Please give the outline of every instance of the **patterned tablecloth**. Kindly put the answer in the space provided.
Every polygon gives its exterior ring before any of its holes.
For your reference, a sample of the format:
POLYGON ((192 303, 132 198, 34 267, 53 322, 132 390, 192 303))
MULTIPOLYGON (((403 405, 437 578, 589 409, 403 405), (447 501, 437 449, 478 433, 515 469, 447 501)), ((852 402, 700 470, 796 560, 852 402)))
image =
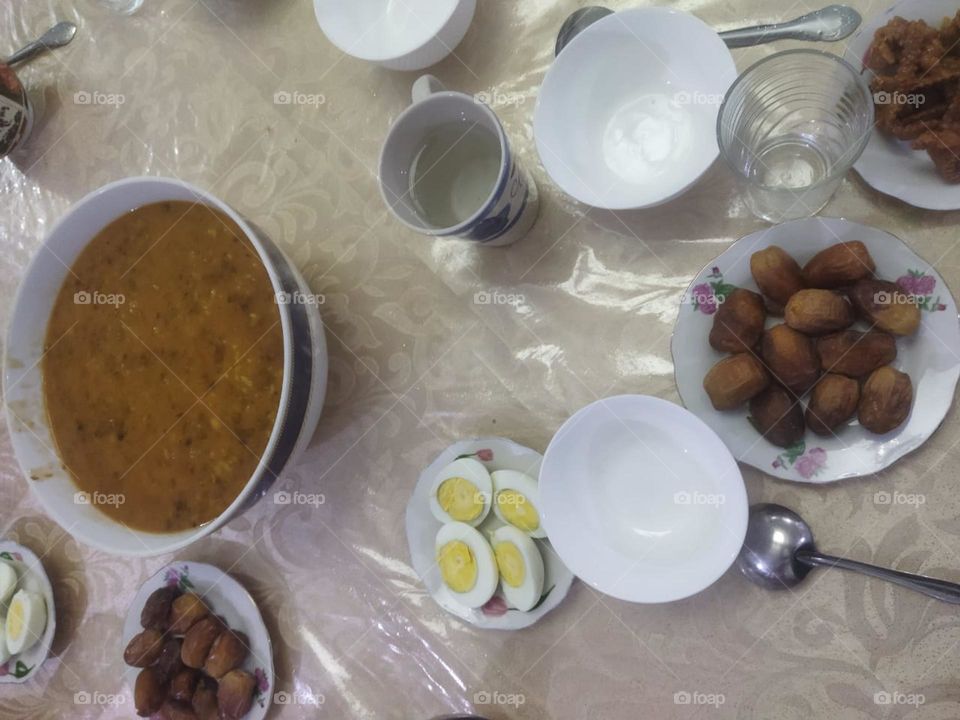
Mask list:
MULTIPOLYGON (((531 629, 513 633, 477 631, 440 610, 426 594, 409 564, 403 521, 405 504, 421 469, 457 438, 500 434, 542 451, 565 417, 598 397, 641 392, 677 401, 669 343, 680 297, 693 275, 736 239, 763 226, 747 212, 725 169, 717 166, 684 198, 654 210, 613 214, 581 206, 559 192, 544 174, 533 145, 531 120, 538 86, 551 60, 554 34, 576 0, 480 0, 476 20, 455 55, 432 69, 449 87, 489 95, 541 187, 542 213, 532 234, 512 248, 485 250, 414 235, 386 213, 377 189, 375 165, 385 130, 407 103, 414 74, 387 71, 342 55, 319 32, 309 0, 148 0, 132 18, 114 15, 95 0, 5 0, 0 6, 0 55, 11 51, 60 18, 81 26, 73 45, 22 70, 39 114, 32 142, 14 157, 0 162, 0 320, 5 325, 18 281, 52 223, 80 196, 108 181, 139 174, 174 175, 214 191, 274 237, 322 295, 331 366, 326 411, 306 457, 277 486, 325 495, 323 505, 277 505, 268 501, 174 557, 213 563, 237 576, 258 600, 273 638, 278 683, 295 701, 272 709, 271 718, 421 718, 473 707, 493 718, 718 718, 800 720, 815 718, 960 717, 960 617, 953 607, 853 575, 819 570, 797 592, 764 593, 732 572, 693 599, 646 607, 615 601, 577 582, 564 603, 531 629), (484 303, 478 293, 519 295, 514 304, 484 303), (276 93, 302 93, 316 102, 277 104, 276 93), (323 699, 318 708, 295 698, 323 699)), ((54 585, 59 615, 53 656, 29 685, 0 685, 0 716, 7 718, 131 718, 132 698, 121 678, 121 621, 139 584, 172 558, 124 559, 91 550, 63 532, 34 501, 4 432, 0 444, 0 529, 42 555, 54 585)), ((811 521, 824 548, 896 568, 960 579, 959 418, 954 410, 927 445, 878 476, 818 487, 784 483, 744 467, 749 498, 791 505, 811 521), (876 492, 916 495, 913 504, 877 502, 876 492)), ((960 289, 957 213, 921 212, 879 195, 852 175, 822 214, 877 225, 902 238, 960 289)), ((804 3, 776 5, 757 0, 688 0, 674 4, 721 28, 802 14, 804 3)), ((734 52, 739 68, 794 43, 734 52)), ((882 9, 880 2, 851 1, 866 16, 882 9)), ((616 8, 645 3, 615 0, 616 8)))

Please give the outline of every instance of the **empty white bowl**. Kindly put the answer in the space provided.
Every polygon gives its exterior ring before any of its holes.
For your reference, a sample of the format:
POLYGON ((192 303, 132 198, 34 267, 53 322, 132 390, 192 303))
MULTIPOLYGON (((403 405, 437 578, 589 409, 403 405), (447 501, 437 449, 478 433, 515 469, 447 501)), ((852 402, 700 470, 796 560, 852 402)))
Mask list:
POLYGON ((550 177, 568 194, 587 205, 616 210, 634 209, 658 205, 683 193, 710 167, 719 154, 715 133, 716 118, 725 93, 737 76, 735 64, 725 44, 713 29, 692 15, 680 11, 654 7, 626 10, 609 15, 585 29, 564 49, 545 76, 535 112, 534 129, 539 156, 550 177))
POLYGON ((678 405, 650 396, 626 395, 602 399, 582 409, 566 421, 548 445, 539 479, 543 523, 555 551, 573 573, 601 592, 624 600, 647 603, 667 602, 693 595, 715 582, 733 563, 743 543, 747 525, 748 503, 740 468, 722 441, 704 422, 678 405))
POLYGON ((315 13, 319 24, 326 37, 342 51, 357 58, 377 63, 389 69, 407 71, 418 70, 434 65, 451 53, 464 37, 474 16, 476 0, 351 0, 314 0, 315 13))

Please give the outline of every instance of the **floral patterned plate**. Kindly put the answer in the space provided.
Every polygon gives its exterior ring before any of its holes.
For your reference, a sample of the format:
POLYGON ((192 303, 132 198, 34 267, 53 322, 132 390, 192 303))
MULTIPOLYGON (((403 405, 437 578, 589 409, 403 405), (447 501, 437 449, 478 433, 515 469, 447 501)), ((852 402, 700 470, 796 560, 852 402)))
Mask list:
MULTIPOLYGON (((534 539, 544 561, 544 592, 538 604, 529 612, 508 608, 500 589, 488 603, 479 609, 466 608, 457 602, 443 584, 435 560, 435 537, 441 525, 432 514, 429 505, 429 496, 434 478, 444 467, 460 457, 472 457, 482 462, 489 471, 505 469, 517 470, 538 479, 543 458, 540 453, 503 438, 489 437, 459 441, 443 451, 420 476, 406 510, 406 530, 412 564, 434 600, 447 611, 478 627, 495 629, 514 630, 530 626, 559 604, 569 591, 574 576, 558 557, 548 540, 534 539)), ((486 537, 505 524, 492 512, 477 529, 486 537)))
MULTIPOLYGON (((43 636, 38 642, 24 652, 13 656, 5 663, 0 664, 0 683, 22 683, 32 677, 39 669, 48 656, 55 632, 56 624, 56 612, 52 587, 40 560, 31 550, 12 541, 0 541, 0 558, 14 565, 19 576, 18 589, 23 588, 43 595, 47 610, 47 622, 43 636)), ((0 616, 6 616, 6 608, 0 605, 0 616)))
MULTIPOLYGON (((271 640, 256 603, 242 585, 232 577, 214 566, 202 563, 184 561, 174 563, 160 570, 142 585, 131 603, 124 623, 121 647, 117 648, 118 658, 132 637, 141 631, 140 614, 149 595, 160 587, 176 585, 183 591, 198 593, 213 611, 224 619, 230 628, 245 633, 249 642, 249 655, 241 667, 254 675, 257 681, 253 705, 243 720, 261 720, 267 715, 272 701, 274 684, 274 670, 271 640)), ((132 691, 139 669, 125 665, 125 677, 132 691)))
MULTIPOLYGON (((819 483, 876 473, 923 444, 939 426, 951 406, 960 371, 960 328, 955 300, 937 272, 895 236, 877 229, 840 219, 811 218, 779 225, 744 237, 728 249, 698 275, 683 298, 672 341, 672 351, 679 393, 686 407, 703 419, 724 441, 738 460, 777 477, 790 480, 819 483), (839 241, 862 240, 877 264, 876 277, 895 281, 918 301, 922 309, 922 326, 916 335, 897 341, 898 357, 892 365, 911 376, 914 388, 914 403, 909 420, 893 432, 880 436, 867 432, 855 420, 828 439, 808 431, 804 440, 784 450, 763 439, 750 424, 746 410, 730 412, 714 411, 701 384, 706 373, 723 355, 709 346, 708 337, 718 305, 735 286, 758 291, 748 268, 751 254, 770 245, 779 245, 803 265, 817 252, 839 241)), ((768 317, 767 326, 783 321, 778 318, 768 317)), ((853 327, 864 329, 860 322, 853 327)))

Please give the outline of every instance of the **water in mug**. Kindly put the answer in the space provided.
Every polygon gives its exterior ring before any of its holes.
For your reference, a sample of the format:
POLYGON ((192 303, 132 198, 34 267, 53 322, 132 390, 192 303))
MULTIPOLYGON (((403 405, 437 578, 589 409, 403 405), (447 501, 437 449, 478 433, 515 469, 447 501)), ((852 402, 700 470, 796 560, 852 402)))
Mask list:
POLYGON ((438 126, 430 131, 416 155, 409 174, 411 185, 410 191, 415 210, 425 224, 435 228, 449 228, 460 224, 475 214, 489 197, 497 181, 501 165, 501 145, 498 137, 490 130, 477 124, 449 123, 438 126))

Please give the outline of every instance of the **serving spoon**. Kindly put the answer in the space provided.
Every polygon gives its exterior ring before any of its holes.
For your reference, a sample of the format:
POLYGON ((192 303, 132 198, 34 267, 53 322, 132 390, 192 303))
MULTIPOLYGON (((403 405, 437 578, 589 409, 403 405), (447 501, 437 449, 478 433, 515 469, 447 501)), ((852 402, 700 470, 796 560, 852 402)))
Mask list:
POLYGON ((25 62, 45 51, 61 47, 71 42, 77 32, 77 27, 74 23, 62 20, 49 29, 39 38, 33 41, 1 61, 9 66, 25 62))
POLYGON ((745 542, 736 562, 740 570, 751 582, 768 589, 781 590, 797 586, 814 567, 833 567, 856 572, 910 589, 947 603, 960 604, 960 584, 885 568, 821 553, 816 549, 810 527, 797 513, 783 506, 774 504, 751 505, 745 542))
MULTIPOLYGON (((860 14, 852 8, 844 5, 831 5, 787 22, 755 26, 725 31, 718 33, 729 48, 737 48, 758 45, 784 39, 831 42, 846 38, 854 32, 863 20, 860 14)), ((555 50, 555 56, 578 34, 591 24, 615 12, 607 8, 599 6, 590 6, 576 10, 566 19, 558 34, 555 50)))

